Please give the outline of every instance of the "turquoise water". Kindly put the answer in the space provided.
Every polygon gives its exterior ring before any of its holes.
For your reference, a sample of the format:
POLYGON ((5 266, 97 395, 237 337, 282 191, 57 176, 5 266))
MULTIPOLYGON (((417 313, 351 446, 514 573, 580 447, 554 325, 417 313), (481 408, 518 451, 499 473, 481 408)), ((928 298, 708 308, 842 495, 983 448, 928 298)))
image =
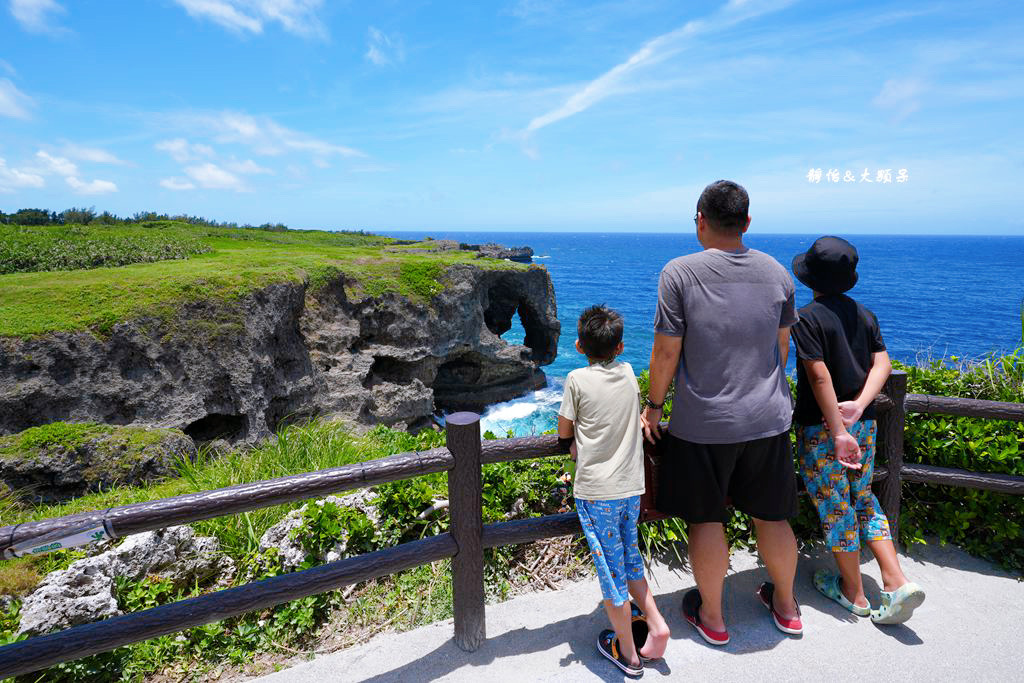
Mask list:
MULTIPOLYGON (((845 235, 860 252, 859 283, 850 293, 877 314, 891 356, 905 362, 953 356, 972 358, 1015 348, 1021 339, 1020 307, 1024 298, 1024 237, 1008 237, 845 235)), ((662 267, 670 258, 700 249, 694 234, 608 233, 447 232, 400 233, 404 236, 444 238, 476 243, 492 241, 511 246, 529 245, 535 252, 535 263, 546 266, 554 283, 562 332, 557 360, 546 368, 549 386, 520 399, 488 408, 483 417, 484 427, 501 433, 513 428, 520 437, 553 428, 565 374, 586 362, 574 349, 576 319, 584 307, 601 302, 621 312, 625 319, 624 358, 638 372, 649 365, 658 276, 662 267)), ((794 254, 805 251, 818 235, 760 235, 748 233, 747 245, 768 253, 788 268, 794 254)), ((522 327, 515 326, 503 336, 507 341, 522 343, 522 327)), ((810 292, 797 281, 797 306, 810 301, 810 292)))

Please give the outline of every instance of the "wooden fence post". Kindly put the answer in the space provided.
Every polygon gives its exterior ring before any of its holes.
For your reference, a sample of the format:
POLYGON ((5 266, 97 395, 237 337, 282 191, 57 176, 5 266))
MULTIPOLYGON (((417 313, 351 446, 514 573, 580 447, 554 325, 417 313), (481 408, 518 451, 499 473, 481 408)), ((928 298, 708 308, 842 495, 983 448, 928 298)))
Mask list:
POLYGON ((446 445, 454 457, 454 467, 448 474, 450 532, 459 549, 452 560, 453 586, 454 639, 460 649, 471 652, 477 650, 485 639, 485 611, 482 502, 481 473, 481 439, 479 415, 469 412, 458 412, 446 417, 446 445))
POLYGON ((882 391, 892 400, 892 408, 881 413, 878 420, 878 430, 876 450, 884 454, 888 474, 880 486, 881 504, 888 518, 894 543, 898 545, 898 535, 901 498, 902 471, 904 454, 905 400, 907 385, 906 372, 893 370, 882 391))

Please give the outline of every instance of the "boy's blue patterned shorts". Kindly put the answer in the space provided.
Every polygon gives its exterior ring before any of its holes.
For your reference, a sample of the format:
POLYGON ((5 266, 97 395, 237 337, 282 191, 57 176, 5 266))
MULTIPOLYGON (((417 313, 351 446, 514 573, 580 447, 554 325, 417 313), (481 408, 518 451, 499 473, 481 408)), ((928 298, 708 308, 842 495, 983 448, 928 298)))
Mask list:
POLYGON ((627 581, 643 579, 643 561, 639 551, 637 525, 640 508, 640 495, 622 499, 594 501, 575 498, 576 509, 597 571, 603 597, 619 607, 629 600, 627 581))

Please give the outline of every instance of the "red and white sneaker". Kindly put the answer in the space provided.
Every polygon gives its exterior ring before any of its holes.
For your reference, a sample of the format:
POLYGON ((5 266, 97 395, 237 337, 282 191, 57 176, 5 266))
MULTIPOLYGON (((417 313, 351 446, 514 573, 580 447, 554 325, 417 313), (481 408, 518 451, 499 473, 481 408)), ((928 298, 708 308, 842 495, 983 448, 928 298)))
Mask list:
POLYGON ((723 646, 730 642, 728 631, 715 631, 701 623, 699 612, 702 600, 698 589, 694 588, 686 593, 682 602, 682 611, 686 621, 694 627, 702 638, 708 643, 715 646, 723 646))
POLYGON ((802 635, 803 630, 799 605, 796 605, 797 615, 795 618, 784 618, 775 610, 773 602, 774 586, 771 582, 763 582, 759 588, 756 595, 764 606, 769 610, 775 625, 779 630, 790 635, 802 635))

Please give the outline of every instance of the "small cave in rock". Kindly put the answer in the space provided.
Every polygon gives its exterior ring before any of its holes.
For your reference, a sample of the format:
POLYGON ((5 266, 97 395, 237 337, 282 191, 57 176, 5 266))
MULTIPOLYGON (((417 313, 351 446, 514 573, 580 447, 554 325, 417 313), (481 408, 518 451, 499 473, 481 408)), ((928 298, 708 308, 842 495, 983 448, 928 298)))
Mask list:
POLYGON ((275 432, 279 429, 301 421, 312 416, 310 410, 303 408, 303 401, 292 397, 276 397, 271 399, 264 413, 265 421, 270 432, 275 432))
POLYGON ((225 439, 229 441, 233 441, 244 438, 247 434, 247 421, 245 415, 214 413, 210 413, 184 427, 183 431, 197 443, 211 441, 217 439, 225 439))
POLYGON ((433 378, 430 365, 421 361, 404 361, 389 357, 380 356, 375 358, 364 382, 364 386, 368 388, 381 381, 391 382, 397 384, 408 384, 414 379, 418 379, 425 384, 431 384, 433 378))
POLYGON ((471 386, 478 383, 482 375, 482 367, 479 359, 473 358, 471 353, 446 362, 440 366, 434 384, 435 392, 441 392, 449 388, 471 386))

